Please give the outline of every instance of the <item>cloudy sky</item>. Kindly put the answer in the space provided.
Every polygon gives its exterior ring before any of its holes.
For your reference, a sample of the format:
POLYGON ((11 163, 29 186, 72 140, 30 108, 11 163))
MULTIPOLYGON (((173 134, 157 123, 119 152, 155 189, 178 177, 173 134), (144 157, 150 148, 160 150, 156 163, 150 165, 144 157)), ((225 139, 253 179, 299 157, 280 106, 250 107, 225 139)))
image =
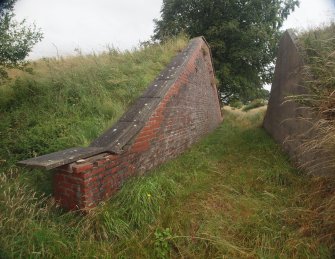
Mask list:
MULTIPOLYGON (((108 44, 123 50, 131 48, 138 45, 139 41, 143 41, 149 39, 153 32, 154 25, 152 20, 159 17, 162 0, 76 0, 18 0, 15 10, 18 20, 26 19, 30 23, 34 23, 41 28, 44 34, 44 40, 36 45, 30 57, 33 59, 44 57, 56 56, 58 51, 59 55, 64 55, 74 54, 74 49, 79 48, 83 53, 98 52, 104 49, 108 44)), ((335 16, 335 7, 334 0, 301 0, 300 8, 293 14, 289 18, 285 24, 285 28, 293 27, 294 28, 306 29, 321 24, 330 20, 335 16)))
POLYGON ((292 13, 286 21, 284 25, 284 29, 291 28, 297 28, 301 30, 305 30, 324 24, 329 23, 329 21, 335 21, 335 0, 300 0, 300 7, 296 9, 294 13, 292 13))
POLYGON ((162 0, 54 0, 18 0, 15 8, 15 12, 18 19, 26 18, 28 22, 35 22, 36 25, 41 28, 44 34, 44 40, 35 47, 31 57, 34 58, 57 55, 56 46, 60 55, 72 54, 75 48, 79 48, 85 53, 104 49, 107 44, 112 45, 121 49, 129 49, 139 44, 139 41, 147 40, 153 32, 153 19, 159 17, 162 0))

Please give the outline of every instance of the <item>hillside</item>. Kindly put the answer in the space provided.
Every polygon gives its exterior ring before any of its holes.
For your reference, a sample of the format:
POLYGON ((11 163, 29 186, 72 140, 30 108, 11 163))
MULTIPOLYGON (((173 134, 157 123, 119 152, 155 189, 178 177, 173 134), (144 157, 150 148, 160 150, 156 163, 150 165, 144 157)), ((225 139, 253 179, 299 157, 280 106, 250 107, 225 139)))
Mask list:
POLYGON ((0 85, 0 130, 1 134, 0 145, 0 158, 8 163, 60 150, 68 147, 88 145, 91 141, 112 125, 125 111, 175 55, 187 45, 187 39, 181 38, 176 40, 168 42, 164 45, 157 45, 136 50, 122 53, 115 49, 110 49, 101 55, 78 56, 69 58, 45 59, 33 63, 31 67, 33 71, 32 75, 19 73, 19 77, 5 85, 0 85))
POLYGON ((0 184, 0 258, 82 258, 89 257, 118 258, 331 258, 334 252, 333 214, 324 209, 331 197, 335 182, 305 177, 290 164, 287 157, 261 127, 266 106, 245 112, 224 107, 225 120, 218 129, 179 157, 153 170, 146 176, 139 176, 130 181, 111 199, 84 216, 77 213, 66 213, 59 208, 51 196, 51 173, 18 168, 14 165, 17 160, 72 146, 87 144, 118 118, 127 107, 170 60, 186 44, 186 40, 179 39, 162 46, 152 46, 134 52, 122 53, 113 50, 100 56, 80 56, 66 59, 41 61, 34 64, 34 74, 20 76, 7 85, 0 86, 0 133, 0 159, 1 163, 0 184))

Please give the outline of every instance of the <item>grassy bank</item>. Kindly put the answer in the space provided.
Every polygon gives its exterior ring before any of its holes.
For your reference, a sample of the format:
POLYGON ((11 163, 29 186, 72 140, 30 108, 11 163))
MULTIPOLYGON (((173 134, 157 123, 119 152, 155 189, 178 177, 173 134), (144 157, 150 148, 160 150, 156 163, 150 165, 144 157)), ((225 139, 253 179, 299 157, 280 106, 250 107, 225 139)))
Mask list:
POLYGON ((335 25, 334 23, 329 26, 318 28, 305 32, 299 35, 299 44, 301 47, 301 54, 304 60, 303 79, 302 85, 307 89, 307 94, 293 97, 303 104, 305 107, 313 112, 316 119, 309 119, 313 126, 313 133, 311 137, 305 141, 302 147, 304 151, 316 154, 317 160, 311 161, 306 166, 308 171, 317 173, 320 169, 324 169, 332 174, 335 168, 335 163, 334 159, 335 155, 335 76, 335 25))
POLYGON ((21 74, 6 85, 0 85, 0 161, 9 165, 18 160, 32 157, 70 147, 87 145, 115 122, 123 113, 134 99, 138 97, 148 85, 169 62, 174 56, 186 46, 187 42, 186 38, 180 38, 161 45, 156 45, 129 52, 120 52, 114 49, 110 49, 101 55, 90 55, 86 56, 80 55, 73 57, 53 59, 45 59, 32 63, 33 74, 21 74))
POLYGON ((146 177, 139 177, 128 182, 114 198, 100 206, 89 215, 84 217, 71 213, 63 213, 53 203, 52 199, 47 197, 42 198, 29 186, 20 183, 15 172, 2 174, 0 189, 0 225, 1 229, 0 244, 1 257, 35 257, 39 258, 58 257, 73 258, 94 257, 127 258, 315 258, 331 258, 334 243, 320 217, 319 204, 330 195, 323 188, 325 184, 322 180, 302 177, 289 163, 278 147, 260 127, 264 113, 264 107, 247 112, 225 110, 225 122, 214 132, 177 159, 154 170, 146 177))
MULTIPOLYGON (((170 61, 173 57, 187 45, 187 39, 182 37, 167 42, 163 45, 156 45, 142 48, 129 52, 121 52, 114 49, 108 49, 104 54, 83 56, 79 54, 73 57, 40 60, 32 63, 33 74, 29 74, 18 71, 9 71, 13 79, 6 84, 0 85, 0 172, 16 172, 15 163, 18 161, 76 146, 86 146, 114 123, 125 111, 129 106, 144 90, 148 85, 170 61)), ((26 173, 30 176, 22 182, 29 182, 37 192, 51 194, 50 174, 36 170, 31 172, 20 168, 19 175, 22 179, 26 173)))

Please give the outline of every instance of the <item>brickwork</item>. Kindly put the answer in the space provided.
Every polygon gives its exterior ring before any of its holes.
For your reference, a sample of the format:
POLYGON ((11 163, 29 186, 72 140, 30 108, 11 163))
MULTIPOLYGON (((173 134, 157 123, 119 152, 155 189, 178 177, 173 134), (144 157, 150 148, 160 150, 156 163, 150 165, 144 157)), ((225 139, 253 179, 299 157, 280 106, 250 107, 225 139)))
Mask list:
MULTIPOLYGON (((143 126, 123 148, 123 151, 119 154, 104 153, 57 168, 54 174, 54 196, 61 206, 68 210, 87 209, 94 207, 101 201, 108 199, 121 187, 125 180, 134 175, 141 174, 162 163, 179 155, 206 134, 214 130, 222 120, 216 85, 211 60, 210 51, 205 41, 201 38, 197 38, 188 59, 183 64, 179 74, 175 79, 163 97, 143 124, 143 126)), ((134 127, 138 126, 135 119, 134 127)))

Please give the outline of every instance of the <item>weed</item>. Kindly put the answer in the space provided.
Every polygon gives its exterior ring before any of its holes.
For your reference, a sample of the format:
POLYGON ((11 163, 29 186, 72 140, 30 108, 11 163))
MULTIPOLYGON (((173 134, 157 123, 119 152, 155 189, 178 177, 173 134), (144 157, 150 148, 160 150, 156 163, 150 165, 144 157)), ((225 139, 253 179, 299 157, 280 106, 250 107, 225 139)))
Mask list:
POLYGON ((168 258, 169 252, 170 254, 171 247, 168 240, 172 238, 172 233, 170 229, 168 228, 165 229, 161 230, 162 229, 157 229, 154 234, 155 238, 154 245, 155 249, 155 253, 157 257, 163 259, 168 258))
POLYGON ((264 106, 265 104, 266 106, 266 104, 265 100, 261 99, 256 99, 252 101, 248 104, 246 105, 241 109, 244 111, 249 111, 249 110, 264 106))
POLYGON ((237 100, 234 100, 230 102, 229 105, 234 108, 238 109, 242 108, 243 104, 241 101, 237 100))

